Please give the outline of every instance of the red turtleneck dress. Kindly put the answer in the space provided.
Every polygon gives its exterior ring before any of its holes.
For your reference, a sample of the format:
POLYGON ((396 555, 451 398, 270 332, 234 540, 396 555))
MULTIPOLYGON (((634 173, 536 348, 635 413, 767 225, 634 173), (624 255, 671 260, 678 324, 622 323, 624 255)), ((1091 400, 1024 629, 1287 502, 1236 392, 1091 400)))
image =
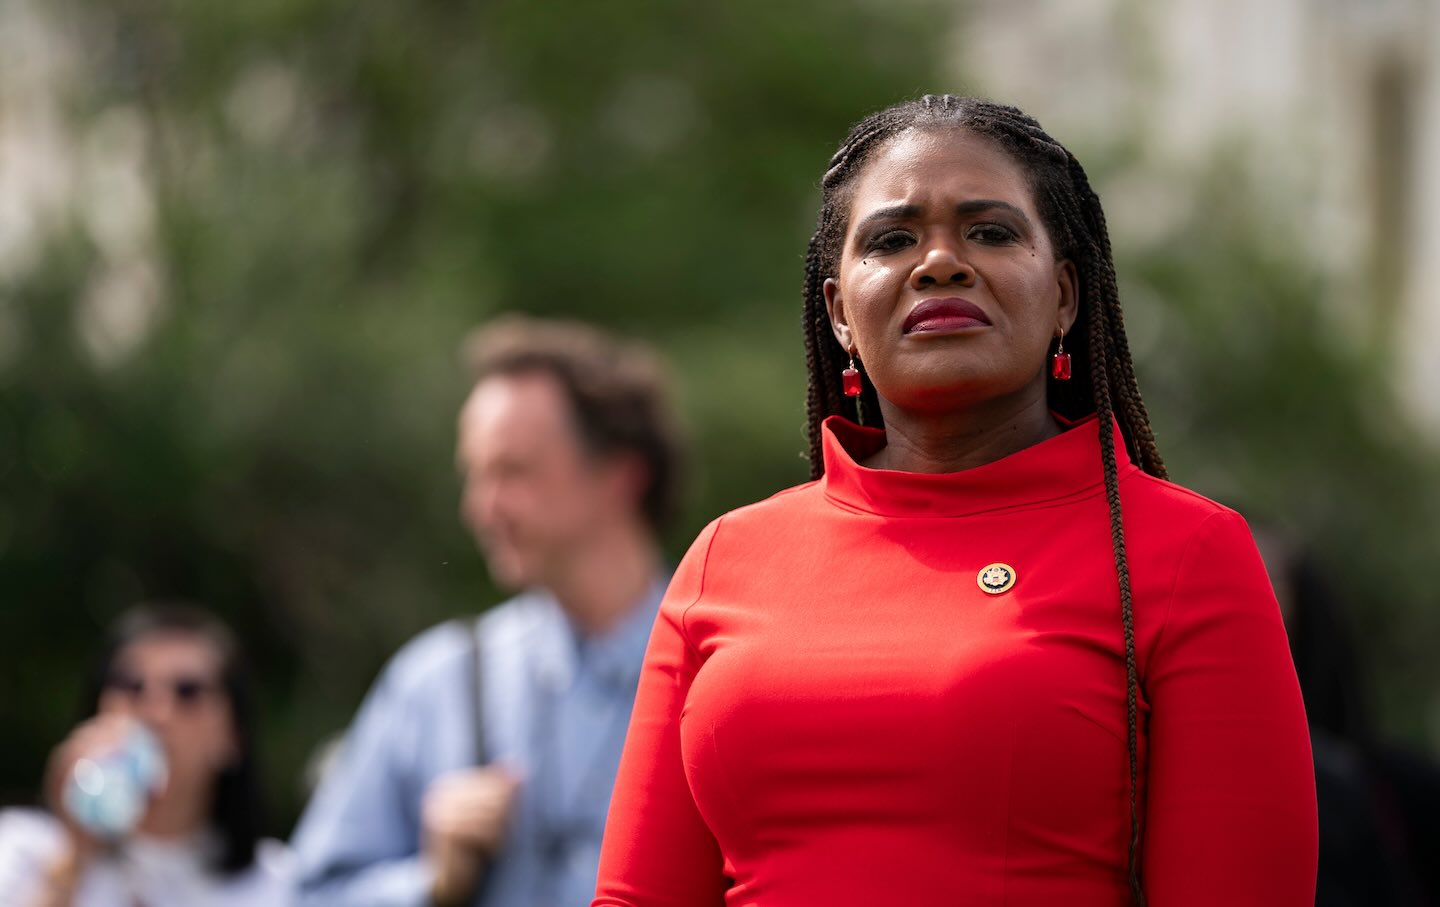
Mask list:
MULTIPOLYGON (((993 463, 959 473, 932 475, 867 469, 856 464, 884 444, 884 434, 831 418, 825 425, 825 477, 720 517, 700 535, 676 572, 653 631, 605 834, 595 907, 837 907, 993 905, 1116 907, 1131 902, 1125 874, 1130 826, 1124 652, 1117 581, 1095 420, 993 463)), ((1143 884, 1151 907, 1298 907, 1313 904, 1317 853, 1315 789, 1305 717, 1279 611, 1251 536, 1238 514, 1132 466, 1115 432, 1142 696, 1139 706, 1143 884)))

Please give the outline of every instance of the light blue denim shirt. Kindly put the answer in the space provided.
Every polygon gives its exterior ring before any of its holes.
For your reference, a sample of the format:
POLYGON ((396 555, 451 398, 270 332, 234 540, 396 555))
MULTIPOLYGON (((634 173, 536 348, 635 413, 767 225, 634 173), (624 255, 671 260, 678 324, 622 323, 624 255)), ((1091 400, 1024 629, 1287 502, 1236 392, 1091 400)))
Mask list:
MULTIPOLYGON (((601 837, 647 641, 667 579, 657 577, 646 599, 604 636, 580 636, 552 597, 541 592, 523 594, 489 611, 479 621, 487 762, 504 763, 523 779, 503 850, 490 865, 475 907, 586 907, 593 898, 601 837)), ((336 759, 301 820, 293 839, 303 907, 420 907, 428 902, 429 875, 420 858, 420 809, 425 790, 440 775, 476 765, 471 622, 440 625, 418 636, 396 654, 368 695, 336 759)))

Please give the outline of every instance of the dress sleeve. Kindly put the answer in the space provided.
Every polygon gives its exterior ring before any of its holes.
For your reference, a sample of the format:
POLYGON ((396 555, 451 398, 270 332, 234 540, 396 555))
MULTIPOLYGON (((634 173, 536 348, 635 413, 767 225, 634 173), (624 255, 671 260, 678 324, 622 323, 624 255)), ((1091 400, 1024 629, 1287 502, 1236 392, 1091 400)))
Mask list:
POLYGON ((665 595, 650 639, 608 817, 599 866, 597 895, 591 907, 707 907, 722 904, 727 886, 720 849, 696 807, 684 768, 680 727, 689 689, 702 660, 685 635, 684 613, 702 594, 706 563, 719 524, 718 520, 703 531, 681 562, 665 595))
POLYGON ((1313 765, 1303 705, 1279 609, 1256 547, 1242 518, 1225 511, 1209 518, 1192 538, 1180 562, 1166 620, 1146 665, 1145 690, 1150 702, 1149 753, 1142 876, 1152 907, 1200 907, 1204 905, 1295 907, 1314 905, 1318 833, 1313 765))

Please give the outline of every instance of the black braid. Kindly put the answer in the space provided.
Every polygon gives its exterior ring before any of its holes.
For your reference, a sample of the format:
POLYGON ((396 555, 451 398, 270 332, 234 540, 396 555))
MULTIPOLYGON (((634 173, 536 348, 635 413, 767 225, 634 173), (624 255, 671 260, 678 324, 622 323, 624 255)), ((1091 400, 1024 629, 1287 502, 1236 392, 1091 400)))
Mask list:
POLYGON ((1137 869, 1140 828, 1137 797, 1138 765, 1138 684, 1133 621, 1133 609, 1118 482, 1118 467, 1113 435, 1110 426, 1113 414, 1110 400, 1107 358, 1104 353, 1108 329, 1104 319, 1096 318, 1090 323, 1089 338, 1092 362, 1097 363, 1093 375, 1097 390, 1095 397, 1100 431, 1102 465, 1111 527, 1112 548, 1119 583, 1126 676, 1127 743, 1129 770, 1129 804, 1131 831, 1128 847, 1129 881, 1136 904, 1142 907, 1146 904, 1137 869))
POLYGON ((847 398, 840 393, 840 373, 850 358, 834 338, 823 296, 824 279, 838 275, 854 180, 880 146, 913 128, 958 128, 993 140, 1026 170, 1046 229, 1060 257, 1072 261, 1079 277, 1080 300, 1072 335, 1088 337, 1088 343, 1071 348, 1073 380, 1051 383, 1048 390, 1049 408, 1072 420, 1096 413, 1119 594, 1125 660, 1130 832, 1127 876, 1136 905, 1146 905, 1138 864, 1141 833, 1138 799, 1139 679, 1135 646, 1134 618, 1112 422, 1117 423, 1132 460, 1146 473, 1163 478, 1166 474, 1137 384, 1124 327, 1110 242, 1102 207, 1079 161, 1033 119, 1014 107, 974 98, 928 96, 880 111, 856 125, 831 159, 822 180, 822 208, 807 253, 803 294, 805 347, 808 372, 807 423, 812 478, 823 474, 821 421, 834 414, 856 421, 861 410, 883 429, 883 420, 874 386, 866 380, 861 399, 847 398))

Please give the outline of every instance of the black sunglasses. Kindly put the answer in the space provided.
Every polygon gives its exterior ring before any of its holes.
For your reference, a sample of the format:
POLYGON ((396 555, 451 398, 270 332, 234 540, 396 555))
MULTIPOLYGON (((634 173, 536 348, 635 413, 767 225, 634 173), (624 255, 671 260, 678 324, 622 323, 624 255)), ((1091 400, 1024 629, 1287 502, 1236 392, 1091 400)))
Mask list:
POLYGON ((132 675, 117 673, 107 678, 104 688, 124 693, 134 700, 144 696, 148 690, 159 688, 168 687, 176 703, 185 706, 195 705, 219 688, 215 681, 196 676, 187 676, 183 675, 171 678, 166 682, 155 679, 148 680, 132 675))

